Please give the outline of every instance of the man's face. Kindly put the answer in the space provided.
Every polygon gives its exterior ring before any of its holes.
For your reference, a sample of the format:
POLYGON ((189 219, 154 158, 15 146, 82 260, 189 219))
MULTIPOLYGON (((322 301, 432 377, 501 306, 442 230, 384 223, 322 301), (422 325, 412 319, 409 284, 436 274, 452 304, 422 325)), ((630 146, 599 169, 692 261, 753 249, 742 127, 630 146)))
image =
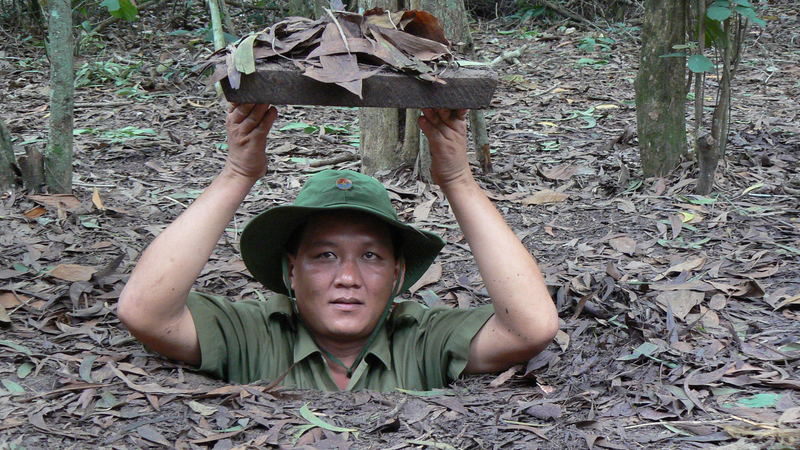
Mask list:
POLYGON ((355 341, 367 338, 377 324, 389 298, 400 271, 399 265, 395 258, 390 230, 386 224, 366 214, 348 211, 316 215, 308 222, 302 234, 296 253, 289 256, 290 278, 301 317, 315 336, 340 341, 355 341))

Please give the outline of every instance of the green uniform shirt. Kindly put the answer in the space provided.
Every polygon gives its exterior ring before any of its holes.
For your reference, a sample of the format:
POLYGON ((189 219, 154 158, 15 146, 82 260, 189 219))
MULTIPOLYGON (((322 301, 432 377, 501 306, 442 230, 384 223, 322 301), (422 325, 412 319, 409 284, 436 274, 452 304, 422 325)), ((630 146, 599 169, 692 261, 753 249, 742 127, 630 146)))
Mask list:
MULTIPOLYGON (((238 383, 250 383, 260 380, 274 380, 285 374, 295 364, 282 382, 283 386, 334 391, 339 390, 331 376, 322 352, 317 346, 308 330, 296 316, 288 297, 278 294, 265 301, 247 300, 234 303, 222 297, 193 292, 186 299, 196 327, 202 355, 200 370, 216 378, 238 383)), ((466 310, 439 307, 430 309, 416 302, 408 301, 396 304, 386 323, 362 361, 354 370, 346 390, 367 389, 385 392, 396 388, 427 390, 444 386, 460 376, 466 366, 471 340, 494 313, 492 305, 466 310)))

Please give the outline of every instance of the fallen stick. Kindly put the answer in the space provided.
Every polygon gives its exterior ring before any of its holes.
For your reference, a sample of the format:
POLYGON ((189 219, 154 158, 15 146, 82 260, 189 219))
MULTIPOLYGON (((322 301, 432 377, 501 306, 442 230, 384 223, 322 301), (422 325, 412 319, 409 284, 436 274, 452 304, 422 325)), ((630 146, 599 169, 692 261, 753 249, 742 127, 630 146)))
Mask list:
POLYGON ((313 161, 309 163, 309 167, 318 167, 352 161, 360 159, 358 155, 354 153, 347 153, 338 156, 323 160, 313 161))
POLYGON ((513 62, 513 60, 520 57, 527 49, 527 44, 525 44, 518 48, 519 49, 504 52, 500 55, 493 59, 488 65, 491 67, 503 61, 509 60, 513 62))

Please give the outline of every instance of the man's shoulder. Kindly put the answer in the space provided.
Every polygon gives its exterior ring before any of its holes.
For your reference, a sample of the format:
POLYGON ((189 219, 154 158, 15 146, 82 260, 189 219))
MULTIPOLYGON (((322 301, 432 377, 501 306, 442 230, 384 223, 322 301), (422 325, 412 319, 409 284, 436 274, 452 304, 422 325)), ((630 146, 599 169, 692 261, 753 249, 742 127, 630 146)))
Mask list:
POLYGON ((200 307, 215 307, 220 310, 243 311, 258 312, 267 317, 277 314, 291 318, 294 314, 291 301, 287 296, 280 294, 275 294, 266 298, 256 299, 250 298, 237 301, 232 301, 227 297, 196 291, 191 291, 187 298, 187 304, 190 309, 200 307))
POLYGON ((423 326, 429 321, 434 318, 441 319, 466 315, 479 314, 485 314, 493 311, 492 305, 486 305, 475 308, 464 309, 441 306, 429 307, 418 302, 409 300, 396 303, 389 320, 395 328, 396 327, 416 325, 423 326))

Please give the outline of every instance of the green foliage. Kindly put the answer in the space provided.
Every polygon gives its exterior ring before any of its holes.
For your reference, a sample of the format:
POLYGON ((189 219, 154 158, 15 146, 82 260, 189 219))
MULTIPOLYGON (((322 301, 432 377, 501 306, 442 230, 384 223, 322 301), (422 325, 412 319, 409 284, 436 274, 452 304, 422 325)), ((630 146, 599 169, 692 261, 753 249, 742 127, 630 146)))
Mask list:
POLYGON ((523 23, 547 13, 547 9, 545 6, 535 5, 526 0, 517 0, 517 12, 506 17, 511 20, 515 20, 523 23))
POLYGON ((76 72, 75 77, 75 87, 95 86, 108 84, 113 82, 117 86, 133 85, 130 79, 133 72, 140 67, 140 63, 127 64, 122 64, 111 61, 93 61, 84 63, 76 72))
POLYGON ((358 127, 349 125, 340 126, 327 124, 321 127, 303 122, 292 122, 280 128, 279 131, 284 131, 301 130, 308 134, 314 134, 337 135, 344 136, 350 145, 358 146, 360 141, 360 135, 358 127))
POLYGON ((694 54, 688 59, 687 64, 689 70, 695 73, 708 72, 712 72, 715 68, 715 64, 707 57, 703 55, 699 54, 694 54))
POLYGON ((106 7, 110 15, 129 21, 134 21, 138 19, 138 9, 131 0, 103 0, 100 5, 106 7))
POLYGON ((734 12, 751 21, 761 26, 765 26, 766 22, 758 17, 752 4, 747 0, 716 0, 706 9, 706 16, 710 19, 720 22, 724 21, 730 18, 734 12))
POLYGON ((611 52, 611 46, 617 42, 612 38, 600 35, 602 36, 596 37, 588 36, 583 38, 578 45, 578 48, 588 52, 600 51, 601 52, 611 52))
POLYGON ((79 135, 88 134, 97 136, 112 143, 120 143, 132 139, 137 139, 151 137, 156 135, 156 132, 152 129, 143 129, 132 126, 129 126, 114 130, 101 130, 89 128, 85 129, 73 129, 73 135, 79 135))

